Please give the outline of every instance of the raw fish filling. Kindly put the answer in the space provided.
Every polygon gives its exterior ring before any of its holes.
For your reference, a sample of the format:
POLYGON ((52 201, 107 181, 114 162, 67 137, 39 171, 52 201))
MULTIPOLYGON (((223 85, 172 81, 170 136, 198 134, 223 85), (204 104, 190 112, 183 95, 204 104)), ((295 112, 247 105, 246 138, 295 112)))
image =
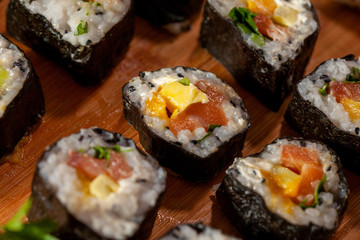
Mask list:
POLYGON ((159 87, 158 91, 153 94, 146 102, 146 112, 152 116, 166 120, 167 124, 165 127, 170 129, 176 137, 180 131, 187 129, 192 132, 198 128, 204 128, 206 132, 211 132, 215 126, 226 126, 229 121, 221 107, 221 104, 226 98, 221 92, 217 90, 215 85, 211 83, 203 81, 199 81, 194 85, 187 79, 182 79, 177 81, 165 84, 159 87))
MULTIPOLYGON (((80 151, 70 151, 67 164, 76 169, 78 176, 82 183, 84 188, 84 192, 88 193, 98 198, 105 198, 112 192, 116 192, 119 187, 119 180, 131 177, 132 173, 132 168, 129 166, 124 157, 119 146, 115 146, 112 150, 104 147, 94 147, 96 152, 95 157, 80 151)), ((133 150, 131 149, 126 149, 126 151, 133 150)))
POLYGON ((289 205, 288 209, 295 204, 299 204, 304 209, 308 207, 314 207, 317 203, 318 199, 317 198, 318 193, 326 177, 323 170, 316 151, 292 145, 282 145, 281 160, 281 164, 273 167, 271 173, 261 169, 261 172, 264 177, 269 188, 273 193, 280 194, 289 200, 284 201, 289 205))

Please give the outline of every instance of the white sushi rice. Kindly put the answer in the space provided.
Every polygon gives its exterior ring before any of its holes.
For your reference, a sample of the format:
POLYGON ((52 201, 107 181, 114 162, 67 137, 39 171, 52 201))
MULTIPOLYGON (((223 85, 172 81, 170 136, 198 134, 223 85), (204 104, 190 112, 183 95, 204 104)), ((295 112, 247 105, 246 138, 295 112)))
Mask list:
MULTIPOLYGON (((337 164, 335 162, 335 157, 321 144, 313 142, 306 142, 306 148, 317 151, 324 173, 326 173, 326 180, 323 186, 324 191, 319 194, 319 201, 322 203, 313 208, 308 208, 304 210, 298 205, 292 206, 292 213, 282 206, 285 198, 272 192, 264 181, 260 169, 270 172, 275 165, 281 164, 281 146, 289 144, 301 146, 300 141, 296 140, 279 139, 275 143, 267 145, 263 152, 257 157, 237 158, 227 171, 227 173, 232 169, 237 169, 239 172, 237 179, 242 185, 251 189, 262 196, 267 207, 271 211, 277 214, 292 224, 301 225, 307 225, 311 223, 330 229, 334 228, 337 217, 337 211, 336 204, 334 200, 335 196, 339 195, 340 188, 337 164)), ((313 196, 308 196, 307 199, 313 199, 313 196)))
POLYGON ((0 85, 0 118, 2 117, 7 107, 13 100, 17 95, 22 88, 27 76, 29 72, 28 60, 27 60, 22 52, 20 52, 16 46, 6 39, 0 34, 0 67, 7 72, 9 77, 0 85))
MULTIPOLYGON (((295 24, 288 28, 290 37, 286 42, 267 40, 264 46, 261 47, 252 41, 249 34, 243 34, 244 39, 248 45, 255 49, 262 49, 264 52, 264 57, 266 61, 277 69, 279 69, 282 63, 294 58, 297 54, 297 50, 302 46, 306 38, 316 31, 318 25, 311 11, 307 9, 311 6, 310 0, 275 0, 277 6, 285 4, 298 11, 298 18, 295 24), (281 59, 279 59, 279 55, 281 55, 281 59)), ((231 19, 227 14, 235 7, 241 7, 246 8, 246 1, 238 0, 207 0, 219 13, 221 15, 226 18, 231 19)), ((263 71, 267 71, 265 68, 263 71)))
POLYGON ((166 173, 162 168, 156 169, 137 151, 134 143, 132 142, 130 147, 122 146, 127 149, 131 148, 133 151, 122 153, 126 161, 132 169, 132 175, 128 178, 118 180, 119 188, 117 192, 111 194, 104 199, 99 199, 93 196, 85 194, 82 183, 79 179, 75 168, 69 166, 67 162, 70 150, 78 151, 80 149, 89 154, 94 154, 92 149, 94 146, 113 147, 106 143, 100 136, 90 129, 88 130, 82 129, 80 132, 60 140, 57 144, 57 150, 50 153, 46 160, 39 163, 39 173, 44 182, 48 184, 59 200, 73 216, 88 226, 100 235, 112 239, 126 239, 137 231, 144 218, 144 214, 150 209, 154 207, 159 196, 164 191, 166 173), (80 136, 84 139, 79 141, 80 136))
POLYGON ((336 79, 336 81, 341 82, 345 81, 347 74, 351 73, 353 67, 360 68, 360 58, 356 61, 347 61, 344 59, 332 59, 327 61, 322 65, 312 74, 301 80, 297 86, 297 88, 300 94, 304 99, 309 101, 317 108, 325 114, 336 127, 340 129, 350 133, 357 136, 355 129, 360 127, 360 120, 352 121, 349 116, 348 112, 346 112, 342 104, 337 102, 334 96, 330 94, 326 96, 322 96, 319 92, 319 90, 325 83, 324 79, 319 78, 323 75, 327 75, 330 80, 336 79))
POLYGON ((172 234, 168 234, 165 236, 159 239, 160 240, 180 240, 178 239, 187 240, 236 240, 239 238, 232 237, 224 234, 219 230, 206 226, 205 227, 203 231, 198 231, 189 225, 185 224, 184 224, 177 226, 173 231, 172 229, 172 234))
POLYGON ((136 90, 129 93, 130 101, 141 104, 141 111, 144 115, 143 119, 145 122, 157 135, 170 142, 180 142, 184 149, 201 157, 205 157, 216 151, 221 144, 245 129, 248 125, 247 119, 244 116, 244 112, 238 104, 235 108, 228 99, 236 99, 240 102, 241 100, 235 91, 228 85, 224 83, 212 73, 206 72, 200 70, 186 71, 181 67, 177 67, 175 71, 170 68, 166 68, 153 72, 145 72, 144 82, 140 77, 133 78, 129 83, 129 87, 133 86, 136 90), (215 129, 212 134, 198 144, 191 143, 192 140, 198 140, 205 136, 207 133, 204 128, 200 128, 196 129, 192 132, 186 129, 179 132, 177 137, 173 134, 171 130, 164 128, 167 126, 166 121, 150 115, 146 113, 145 104, 146 100, 152 97, 153 93, 157 92, 161 85, 182 79, 183 78, 188 78, 192 84, 196 84, 199 81, 203 80, 211 82, 215 84, 227 98, 222 104, 222 109, 229 120, 227 126, 222 126, 215 129), (151 82, 154 87, 149 86, 147 82, 151 82), (178 77, 179 73, 184 77, 178 77))
POLYGON ((73 0, 24 0, 23 3, 33 14, 39 14, 44 16, 61 35, 63 40, 70 42, 74 46, 80 45, 84 46, 94 44, 100 41, 110 29, 122 19, 130 8, 131 0, 95 0, 91 1, 73 0), (88 26, 88 32, 80 35, 76 36, 78 32, 77 28, 81 22, 83 28, 87 22, 88 26))

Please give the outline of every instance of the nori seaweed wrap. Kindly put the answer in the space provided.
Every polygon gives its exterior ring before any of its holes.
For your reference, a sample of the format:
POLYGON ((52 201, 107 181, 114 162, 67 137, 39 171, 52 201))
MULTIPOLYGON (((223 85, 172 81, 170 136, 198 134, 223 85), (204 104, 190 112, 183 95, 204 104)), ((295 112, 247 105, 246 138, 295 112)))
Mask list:
POLYGON ((137 14, 138 14, 146 19, 154 25, 163 27, 169 31, 175 34, 190 30, 191 26, 191 19, 195 14, 199 13, 203 2, 203 0, 135 0, 135 5, 137 14))
POLYGON ((333 151, 320 142, 289 138, 281 138, 268 145, 259 153, 243 158, 236 158, 231 167, 227 170, 223 181, 216 193, 217 200, 225 214, 239 231, 251 239, 329 239, 336 230, 347 205, 349 190, 339 159, 333 151))
POLYGON ((138 149, 133 141, 124 137, 120 134, 107 131, 100 128, 89 128, 61 139, 47 149, 38 163, 32 185, 32 206, 28 215, 29 221, 36 221, 46 218, 53 219, 58 225, 58 230, 53 234, 61 239, 82 239, 86 240, 109 239, 146 239, 151 232, 165 188, 166 173, 153 158, 146 156, 142 151, 138 149))
POLYGON ((166 68, 151 72, 141 72, 139 77, 135 77, 122 87, 124 117, 132 124, 139 133, 140 142, 146 151, 158 160, 161 165, 190 180, 204 180, 212 178, 232 160, 234 156, 240 156, 248 129, 250 125, 250 120, 241 99, 233 89, 213 74, 199 69, 183 67, 176 67, 172 68, 166 68))
POLYGON ((135 15, 132 0, 118 0, 110 2, 99 0, 95 1, 67 0, 58 1, 54 0, 45 1, 41 0, 11 0, 7 9, 7 33, 11 36, 38 51, 46 55, 68 69, 76 81, 85 85, 91 85, 100 83, 103 79, 109 75, 113 67, 124 57, 134 33, 134 29, 135 15))
POLYGON ((303 135, 307 138, 316 139, 325 143, 335 150, 340 157, 344 166, 360 175, 360 117, 359 113, 360 107, 360 60, 355 60, 353 54, 341 59, 333 59, 326 61, 321 64, 311 73, 298 83, 295 89, 293 97, 287 109, 285 116, 286 121, 303 135))
POLYGON ((239 240, 238 238, 232 237, 224 234, 219 230, 215 229, 203 224, 204 223, 193 223, 189 224, 181 224, 175 227, 162 237, 158 240, 195 240, 199 239, 206 240, 239 240))
POLYGON ((0 33, 0 137, 0 157, 8 153, 12 152, 18 142, 27 132, 45 113, 45 104, 42 89, 38 77, 35 72, 31 63, 25 55, 23 51, 19 49, 16 45, 12 43, 2 35, 0 33))
POLYGON ((261 1, 263 0, 231 1, 207 0, 205 5, 200 38, 202 46, 224 66, 240 84, 251 92, 265 105, 274 111, 278 110, 286 96, 291 92, 294 84, 303 77, 303 73, 311 55, 319 32, 319 23, 315 10, 309 0, 294 1, 276 0, 261 1))

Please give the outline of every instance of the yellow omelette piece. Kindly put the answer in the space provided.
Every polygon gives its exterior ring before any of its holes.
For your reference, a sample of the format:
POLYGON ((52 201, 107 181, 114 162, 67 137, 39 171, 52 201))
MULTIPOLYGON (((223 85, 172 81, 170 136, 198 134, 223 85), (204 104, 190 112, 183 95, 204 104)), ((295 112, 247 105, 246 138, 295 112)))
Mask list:
POLYGON ((2 86, 9 77, 9 73, 6 69, 1 66, 0 67, 0 89, 2 86))
POLYGON ((350 116, 351 120, 355 120, 360 119, 360 103, 359 101, 355 101, 351 99, 347 98, 344 98, 340 100, 340 102, 343 106, 346 112, 347 111, 349 114, 349 118, 350 116))
POLYGON ((164 98, 157 93, 154 93, 152 97, 147 100, 146 103, 145 109, 147 113, 148 113, 152 116, 159 117, 157 118, 168 120, 168 117, 166 107, 166 102, 164 98))
POLYGON ((251 12, 260 14, 271 17, 277 7, 277 5, 274 0, 248 0, 247 3, 247 7, 251 12))
POLYGON ((91 195, 95 196, 97 198, 103 199, 105 198, 112 193, 117 191, 119 188, 119 184, 113 180, 113 179, 108 176, 104 174, 101 174, 98 176, 90 183, 89 188, 91 195))
POLYGON ((284 195, 288 196, 289 197, 296 197, 298 193, 299 187, 301 180, 301 176, 295 173, 289 169, 285 167, 279 166, 275 166, 273 169, 272 174, 272 178, 275 182, 282 190, 284 195))
POLYGON ((284 5, 280 5, 276 8, 272 17, 272 20, 276 23, 283 26, 288 27, 292 26, 293 25, 297 22, 298 16, 298 11, 289 6, 285 4, 284 5))

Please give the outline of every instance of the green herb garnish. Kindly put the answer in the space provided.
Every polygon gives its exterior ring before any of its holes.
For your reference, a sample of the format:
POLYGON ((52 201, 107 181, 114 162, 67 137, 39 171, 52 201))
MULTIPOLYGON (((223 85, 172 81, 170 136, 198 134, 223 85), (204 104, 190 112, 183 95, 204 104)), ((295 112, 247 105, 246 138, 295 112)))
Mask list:
POLYGON ((352 83, 356 83, 360 82, 360 69, 358 68, 354 68, 353 66, 352 71, 352 72, 346 75, 346 79, 345 82, 352 83))
POLYGON ((248 10, 249 9, 239 7, 239 8, 234 7, 228 14, 228 15, 234 22, 237 27, 245 34, 250 34, 250 36, 251 40, 261 47, 265 44, 265 39, 266 39, 259 31, 253 19, 257 14, 258 13, 253 13, 248 10))
POLYGON ((83 21, 82 19, 77 27, 77 32, 73 34, 75 35, 73 36, 78 36, 83 34, 88 33, 88 22, 85 22, 85 24, 83 27, 83 21))
POLYGON ((307 201, 307 199, 304 199, 299 205, 304 211, 307 208, 314 207, 318 204, 319 200, 318 196, 319 194, 319 193, 323 187, 324 182, 325 182, 327 177, 325 173, 323 177, 320 181, 316 189, 314 198, 314 202, 313 204, 309 206, 305 205, 307 201))
POLYGON ((23 223, 24 218, 28 212, 31 206, 32 201, 31 197, 18 211, 14 217, 4 226, 0 227, 3 232, 0 236, 0 240, 30 240, 28 239, 35 240, 60 240, 49 233, 56 231, 57 225, 54 221, 49 219, 45 219, 37 222, 29 223, 23 223))
POLYGON ((106 167, 109 167, 110 159, 110 150, 114 150, 114 151, 119 153, 120 152, 130 152, 134 150, 132 148, 126 149, 122 149, 120 146, 116 145, 112 147, 104 147, 96 146, 92 148, 95 150, 95 157, 99 159, 105 159, 106 161, 106 167))
POLYGON ((208 130, 208 132, 205 136, 198 140, 194 140, 196 141, 196 144, 198 144, 205 139, 210 135, 211 135, 211 134, 214 130, 215 129, 219 127, 221 127, 221 125, 214 125, 210 124, 208 130))
POLYGON ((186 86, 189 86, 190 84, 190 80, 188 78, 185 78, 178 80, 178 82, 186 86))
POLYGON ((324 84, 319 90, 319 93, 323 96, 327 96, 329 87, 329 83, 324 84))

